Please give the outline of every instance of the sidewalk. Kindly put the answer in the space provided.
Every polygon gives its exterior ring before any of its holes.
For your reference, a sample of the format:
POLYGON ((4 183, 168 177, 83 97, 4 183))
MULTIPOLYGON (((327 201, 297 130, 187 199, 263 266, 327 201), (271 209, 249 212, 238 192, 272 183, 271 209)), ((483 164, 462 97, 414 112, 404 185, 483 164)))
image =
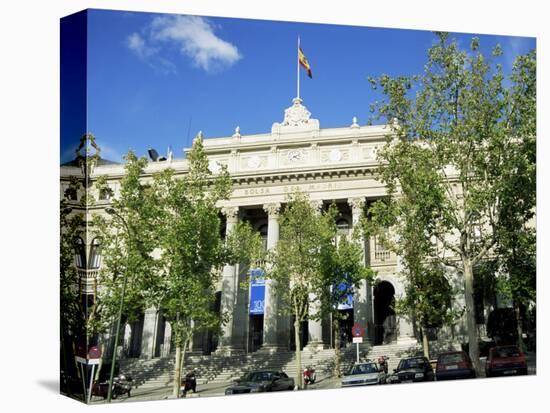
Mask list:
MULTIPOLYGON (((161 386, 159 387, 147 388, 143 389, 137 388, 133 390, 131 398, 124 397, 121 399, 113 400, 113 403, 151 400, 173 399, 171 386, 161 386)), ((231 381, 222 383, 208 383, 197 386, 197 393, 188 393, 187 398, 221 396, 225 395, 225 389, 233 383, 231 381)), ((329 389, 340 388, 341 379, 334 376, 326 376, 321 378, 314 384, 308 386, 303 390, 329 389)), ((536 375, 536 352, 530 352, 526 354, 529 375, 536 375)), ((482 370, 480 378, 485 378, 485 371, 486 357, 480 358, 482 370)), ((103 399, 95 397, 91 404, 102 404, 106 402, 103 399)))

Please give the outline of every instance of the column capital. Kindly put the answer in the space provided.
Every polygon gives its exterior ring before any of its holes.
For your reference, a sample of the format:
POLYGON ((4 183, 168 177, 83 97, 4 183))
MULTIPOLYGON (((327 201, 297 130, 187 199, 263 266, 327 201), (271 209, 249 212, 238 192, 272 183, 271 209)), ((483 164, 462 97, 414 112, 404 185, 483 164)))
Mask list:
POLYGON ((230 221, 236 222, 238 219, 239 207, 222 207, 221 210, 222 214, 226 216, 227 220, 230 221))
POLYGON ((364 197, 355 197, 353 198, 348 198, 347 202, 352 208, 353 213, 360 212, 364 207, 366 202, 364 197))
POLYGON ((314 200, 310 201, 311 206, 313 207, 316 213, 320 213, 322 211, 323 205, 324 205, 323 200, 314 200))
POLYGON ((278 217, 281 208, 281 204, 279 203, 267 203, 269 204, 264 204, 263 207, 264 211, 268 213, 269 216, 273 216, 278 217))

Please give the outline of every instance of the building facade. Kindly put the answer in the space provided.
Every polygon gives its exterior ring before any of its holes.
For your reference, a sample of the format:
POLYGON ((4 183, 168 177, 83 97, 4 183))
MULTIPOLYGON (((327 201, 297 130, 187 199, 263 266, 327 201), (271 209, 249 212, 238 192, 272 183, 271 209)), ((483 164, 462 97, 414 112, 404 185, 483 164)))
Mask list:
MULTIPOLYGON (((273 124, 269 134, 242 135, 238 126, 230 137, 203 139, 211 171, 215 174, 226 164, 233 181, 233 191, 230 199, 219 205, 225 225, 225 234, 229 233, 239 220, 246 220, 261 234, 268 249, 275 246, 279 237, 279 215, 291 192, 298 190, 307 194, 316 207, 323 208, 334 202, 342 214, 337 223, 341 237, 349 233, 372 203, 386 195, 386 188, 377 179, 377 150, 383 145, 390 130, 387 126, 361 126, 354 117, 348 127, 322 129, 299 98, 295 98, 290 107, 285 110, 282 122, 273 124)), ((216 305, 219 310, 231 315, 220 336, 207 332, 194 335, 190 351, 206 354, 213 353, 251 352, 259 350, 292 349, 294 345, 293 323, 288 316, 278 315, 278 300, 269 281, 239 265, 226 265, 219 283, 216 305), (241 282, 253 274, 249 288, 243 288, 241 282)), ((409 318, 396 316, 392 307, 393 300, 404 295, 404 287, 399 277, 400 267, 399 257, 387 250, 374 238, 363 240, 364 262, 378 273, 374 284, 364 282, 339 310, 349 313, 342 327, 344 341, 351 341, 351 326, 356 323, 365 327, 370 345, 398 342, 416 343, 414 327, 409 318)), ((146 311, 138 321, 125 326, 123 353, 129 357, 162 357, 171 354, 171 333, 169 324, 157 309, 151 308, 146 311)), ((100 162, 90 171, 82 171, 75 163, 61 167, 61 196, 66 194, 71 178, 84 172, 91 185, 100 176, 105 177, 113 196, 117 196, 120 180, 124 173, 124 165, 100 162)), ((307 346, 334 347, 334 340, 330 320, 309 321, 303 325, 303 343, 307 346)), ((143 179, 149 179, 152 173, 169 167, 184 175, 188 167, 187 160, 169 157, 165 160, 148 163, 143 179)), ((97 266, 79 270, 84 294, 93 294, 97 266)), ((97 202, 86 210, 87 214, 103 213, 111 195, 95 194, 97 202)), ((94 239, 83 239, 84 248, 94 248, 94 239)), ((457 339, 464 331, 460 327, 451 334, 457 339)), ((74 194, 73 204, 78 208, 78 195, 74 194)))

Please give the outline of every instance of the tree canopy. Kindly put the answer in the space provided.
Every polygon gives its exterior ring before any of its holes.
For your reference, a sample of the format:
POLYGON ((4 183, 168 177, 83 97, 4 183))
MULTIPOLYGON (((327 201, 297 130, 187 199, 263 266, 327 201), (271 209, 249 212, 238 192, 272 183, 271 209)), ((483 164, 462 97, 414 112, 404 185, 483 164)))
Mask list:
MULTIPOLYGON (((463 50, 445 33, 437 33, 438 42, 429 49, 424 73, 416 76, 392 77, 385 75, 370 79, 372 86, 381 90, 385 98, 372 107, 377 119, 389 120, 390 131, 384 148, 379 151, 379 178, 387 187, 389 198, 374 211, 390 224, 401 222, 402 226, 393 226, 401 243, 411 235, 406 225, 414 225, 432 245, 421 243, 440 265, 456 269, 464 278, 465 316, 468 333, 470 355, 478 371, 480 367, 473 293, 474 267, 498 252, 507 255, 500 246, 499 234, 504 227, 513 232, 519 229, 517 224, 507 221, 505 210, 506 200, 526 197, 520 193, 527 189, 534 197, 534 185, 522 189, 511 183, 527 174, 534 183, 534 156, 523 155, 525 168, 513 153, 534 153, 535 52, 518 58, 510 76, 506 79, 499 61, 501 50, 497 45, 489 58, 479 50, 479 39, 473 38, 469 50, 463 50)), ((525 223, 532 217, 532 204, 526 203, 526 208, 517 212, 525 223)))

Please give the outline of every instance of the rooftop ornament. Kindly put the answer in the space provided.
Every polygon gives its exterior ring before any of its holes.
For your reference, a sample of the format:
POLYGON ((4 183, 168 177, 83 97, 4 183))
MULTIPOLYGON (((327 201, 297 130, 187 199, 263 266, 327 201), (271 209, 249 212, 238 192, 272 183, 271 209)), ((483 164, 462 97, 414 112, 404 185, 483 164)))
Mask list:
POLYGON ((274 123, 272 127, 272 133, 279 133, 300 131, 300 129, 307 130, 319 130, 319 120, 311 118, 311 114, 302 103, 302 99, 297 97, 292 100, 293 105, 286 109, 284 113, 284 119, 282 123, 274 123))
POLYGON ((81 136, 79 147, 76 150, 76 158, 81 169, 84 179, 83 183, 85 188, 90 187, 90 177, 100 157, 101 148, 96 143, 94 134, 87 133, 81 136))
POLYGON ((238 125, 235 129, 235 133, 231 136, 235 139, 238 140, 241 138, 240 128, 238 125))

